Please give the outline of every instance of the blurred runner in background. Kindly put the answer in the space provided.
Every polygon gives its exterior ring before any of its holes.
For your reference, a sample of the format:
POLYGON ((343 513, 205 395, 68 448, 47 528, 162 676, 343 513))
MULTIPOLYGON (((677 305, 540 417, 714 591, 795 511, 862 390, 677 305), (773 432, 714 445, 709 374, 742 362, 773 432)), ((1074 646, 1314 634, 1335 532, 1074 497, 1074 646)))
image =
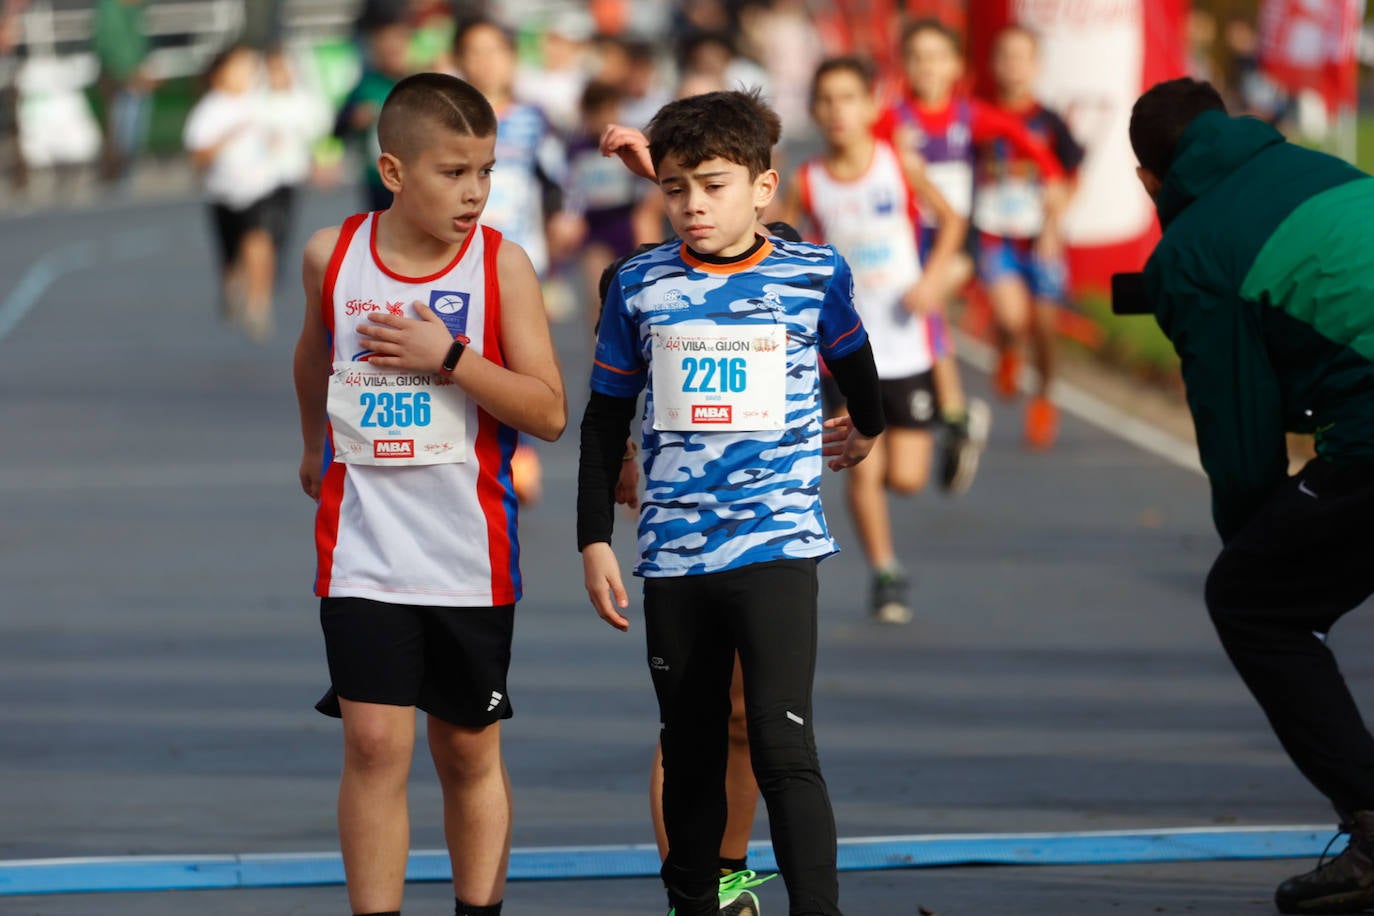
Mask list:
MULTIPOLYGON (((265 54, 266 85, 259 111, 268 130, 269 152, 276 174, 277 185, 272 194, 268 211, 268 228, 278 255, 286 250, 293 226, 298 189, 312 178, 314 146, 329 130, 331 120, 329 109, 323 97, 304 82, 283 48, 276 45, 265 54)), ((278 256, 276 274, 280 275, 283 260, 278 256)))
POLYGON ((142 149, 146 136, 150 111, 151 92, 156 83, 146 65, 149 46, 144 19, 145 0, 98 0, 95 17, 94 48, 100 68, 98 87, 104 111, 105 140, 102 155, 101 177, 108 183, 123 183, 130 177, 132 165, 142 149))
MULTIPOLYGON (((482 220, 525 250, 542 282, 546 279, 551 264, 549 239, 546 234, 546 213, 557 213, 561 208, 564 150, 541 109, 515 100, 514 89, 516 70, 516 47, 513 35, 493 20, 480 16, 461 21, 454 32, 453 58, 461 76, 479 90, 491 104, 497 115, 496 165, 491 174, 490 190, 482 220)), ((523 505, 536 503, 542 495, 542 474, 538 458, 532 447, 522 441, 511 463, 516 493, 523 505)), ((567 246, 564 238, 555 239, 558 249, 567 246)), ((567 222, 560 220, 555 225, 566 228, 567 222)))
POLYGON ((272 303, 276 254, 271 231, 271 195, 278 184, 279 168, 271 153, 271 134, 261 112, 263 98, 259 88, 263 73, 259 53, 245 46, 235 44, 217 55, 205 73, 208 89, 191 111, 184 129, 184 146, 200 171, 218 244, 222 279, 221 314, 227 322, 239 324, 254 342, 265 343, 272 335, 272 303))
POLYGON ((376 10, 372 15, 361 18, 358 24, 366 51, 363 71, 357 83, 345 99, 335 119, 333 135, 354 148, 360 170, 359 183, 365 209, 374 211, 387 209, 391 204, 391 193, 382 182, 376 165, 381 152, 376 133, 376 121, 382 105, 393 87, 410 72, 410 46, 412 30, 408 22, 391 10, 376 10))
MULTIPOLYGON (((1054 160, 1015 119, 1000 117, 972 99, 954 94, 963 70, 958 37, 950 28, 935 20, 918 20, 904 30, 901 45, 909 94, 883 114, 875 129, 878 137, 892 143, 897 149, 911 149, 924 161, 927 175, 961 219, 968 220, 972 205, 974 137, 1011 136, 1057 170, 1054 160)), ((950 493, 962 492, 973 480, 969 468, 976 468, 985 440, 989 413, 986 403, 966 400, 944 309, 972 275, 971 258, 959 255, 944 272, 944 288, 928 309, 935 360, 933 373, 940 412, 946 428, 939 472, 940 486, 950 493)), ((937 226, 933 212, 922 214, 920 251, 925 258, 933 251, 937 226)))
MULTIPOLYGON (((1052 447, 1058 432, 1058 410, 1048 396, 1054 372, 1058 309, 1065 304, 1068 287, 1067 267, 1059 221, 1069 194, 1050 204, 1043 176, 1032 159, 1015 153, 1009 141, 999 138, 978 146, 973 220, 978 232, 978 269, 992 306, 1000 358, 994 380, 997 392, 1008 400, 1018 395, 1022 349, 1029 347, 1037 374, 1036 389, 1026 409, 1025 442, 1038 451, 1052 447)), ((994 109, 1019 121, 1052 151, 1066 175, 1072 176, 1085 156, 1060 115, 1038 103, 1033 93, 1039 66, 1037 38, 1027 29, 1015 25, 1002 31, 994 41, 992 67, 999 95, 994 109)))
MULTIPOLYGON (((908 599, 909 579, 894 549, 887 494, 912 495, 925 488, 932 462, 932 428, 938 420, 932 369, 934 358, 927 313, 941 293, 944 274, 964 243, 965 224, 925 175, 923 165, 910 149, 900 151, 873 136, 872 127, 879 114, 873 66, 861 57, 839 57, 822 62, 811 81, 811 112, 826 145, 822 155, 804 164, 791 185, 785 219, 795 222, 801 216, 845 257, 854 275, 854 303, 872 343, 886 428, 865 461, 854 468, 845 482, 849 509, 872 574, 868 610, 877 623, 906 624, 913 618, 908 599), (917 248, 917 227, 923 208, 935 212, 939 228, 923 272, 917 248)), ((846 402, 832 376, 822 375, 822 392, 828 417, 847 415, 846 402)))

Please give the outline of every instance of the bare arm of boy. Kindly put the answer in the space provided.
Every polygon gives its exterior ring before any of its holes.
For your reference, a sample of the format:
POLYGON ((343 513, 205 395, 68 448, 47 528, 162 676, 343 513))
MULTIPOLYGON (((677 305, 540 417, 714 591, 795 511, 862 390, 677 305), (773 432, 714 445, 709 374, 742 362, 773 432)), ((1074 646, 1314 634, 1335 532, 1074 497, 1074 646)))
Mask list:
MULTIPOLYGON (((527 255, 518 245, 504 241, 496 258, 500 292, 501 351, 504 367, 476 352, 463 352, 451 377, 475 402, 503 424, 550 442, 560 437, 566 425, 566 401, 560 368, 552 343, 538 280, 527 255)), ((454 340, 443 320, 422 301, 412 303, 417 318, 406 318, 381 312, 370 314, 370 323, 359 325, 358 333, 367 337, 374 352, 372 366, 433 373, 440 368, 454 340)))
POLYGON ((904 173, 911 188, 934 213, 938 227, 932 249, 927 258, 921 278, 904 298, 904 306, 918 314, 938 313, 943 307, 953 263, 960 256, 967 230, 967 222, 959 216, 952 206, 927 175, 923 160, 913 152, 910 144, 902 142, 897 145, 904 173))
POLYGON ((323 280, 328 263, 339 236, 338 226, 317 231, 306 245, 301 272, 305 295, 304 321, 294 352, 293 373, 298 402, 303 448, 299 478, 303 490, 311 499, 319 500, 322 479, 328 381, 332 366, 330 345, 322 317, 323 280))

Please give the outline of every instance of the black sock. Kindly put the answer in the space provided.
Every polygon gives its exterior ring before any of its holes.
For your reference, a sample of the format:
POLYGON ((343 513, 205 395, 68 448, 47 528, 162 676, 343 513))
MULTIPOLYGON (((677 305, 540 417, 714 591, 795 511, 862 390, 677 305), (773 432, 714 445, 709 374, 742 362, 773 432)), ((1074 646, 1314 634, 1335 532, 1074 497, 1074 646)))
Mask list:
POLYGON ((502 907, 502 901, 484 906, 478 906, 464 903, 461 899, 455 898, 455 916, 500 916, 502 907))
POLYGON ((747 866, 747 854, 745 857, 735 858, 729 858, 722 856, 719 859, 719 867, 722 877, 738 872, 746 870, 747 866))

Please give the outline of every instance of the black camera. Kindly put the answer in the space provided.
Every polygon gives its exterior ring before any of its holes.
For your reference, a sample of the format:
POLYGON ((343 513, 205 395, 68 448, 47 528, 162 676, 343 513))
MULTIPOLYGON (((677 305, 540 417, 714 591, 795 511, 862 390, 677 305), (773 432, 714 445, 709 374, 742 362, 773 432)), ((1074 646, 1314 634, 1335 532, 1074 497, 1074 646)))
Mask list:
POLYGON ((1146 295, 1142 272, 1116 273, 1111 276, 1111 310, 1116 315, 1152 315, 1154 310, 1146 295))

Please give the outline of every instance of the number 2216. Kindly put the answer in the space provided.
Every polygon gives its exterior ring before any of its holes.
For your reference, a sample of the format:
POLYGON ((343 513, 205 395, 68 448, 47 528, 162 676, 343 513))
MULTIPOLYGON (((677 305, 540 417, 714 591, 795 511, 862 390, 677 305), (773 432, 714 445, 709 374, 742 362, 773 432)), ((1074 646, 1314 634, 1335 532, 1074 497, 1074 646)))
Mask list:
POLYGON ((687 375, 682 388, 683 392, 714 393, 742 393, 747 388, 747 370, 745 358, 737 357, 732 358, 722 357, 717 359, 707 358, 683 357, 680 367, 687 375))

